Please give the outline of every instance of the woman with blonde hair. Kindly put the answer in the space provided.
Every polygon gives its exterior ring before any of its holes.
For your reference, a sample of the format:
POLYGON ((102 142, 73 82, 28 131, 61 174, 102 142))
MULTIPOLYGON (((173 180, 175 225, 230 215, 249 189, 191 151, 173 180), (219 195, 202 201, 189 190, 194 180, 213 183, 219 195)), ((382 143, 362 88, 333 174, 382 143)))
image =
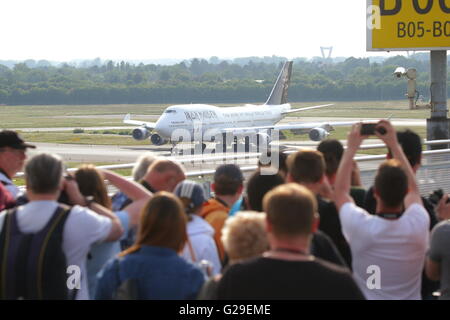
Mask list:
POLYGON ((196 297, 204 281, 204 277, 199 268, 181 258, 179 254, 184 247, 187 237, 186 228, 187 218, 183 210, 183 206, 178 198, 169 192, 157 192, 142 210, 138 234, 135 244, 123 252, 116 258, 109 262, 99 274, 99 279, 96 294, 96 299, 114 299, 119 288, 128 281, 133 280, 136 295, 133 299, 192 299, 196 297))

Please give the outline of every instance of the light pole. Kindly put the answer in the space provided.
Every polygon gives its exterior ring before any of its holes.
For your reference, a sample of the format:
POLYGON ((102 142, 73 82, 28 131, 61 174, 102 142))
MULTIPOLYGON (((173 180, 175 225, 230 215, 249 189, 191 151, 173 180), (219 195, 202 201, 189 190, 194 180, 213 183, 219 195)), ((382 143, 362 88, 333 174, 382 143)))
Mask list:
MULTIPOLYGON (((447 50, 432 50, 430 54, 431 70, 431 117, 427 121, 427 140, 434 140, 449 139, 449 120, 447 116, 448 111, 447 106, 447 50)), ((448 148, 448 144, 438 145, 431 147, 433 149, 439 149, 448 148)))

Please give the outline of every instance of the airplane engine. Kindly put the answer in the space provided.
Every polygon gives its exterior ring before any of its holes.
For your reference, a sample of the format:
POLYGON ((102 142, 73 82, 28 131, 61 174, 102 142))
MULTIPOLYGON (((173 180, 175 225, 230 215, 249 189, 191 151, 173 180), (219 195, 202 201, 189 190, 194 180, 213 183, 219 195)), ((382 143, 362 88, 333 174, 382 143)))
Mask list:
POLYGON ((315 141, 321 141, 325 139, 329 134, 330 133, 326 130, 322 128, 315 128, 311 130, 310 129, 309 136, 310 140, 315 141))
POLYGON ((137 128, 132 131, 132 136, 134 139, 139 141, 147 139, 150 135, 150 133, 147 129, 143 128, 137 128))
POLYGON ((165 139, 164 138, 157 134, 152 134, 150 138, 151 141, 154 145, 159 146, 166 144, 169 141, 165 139))

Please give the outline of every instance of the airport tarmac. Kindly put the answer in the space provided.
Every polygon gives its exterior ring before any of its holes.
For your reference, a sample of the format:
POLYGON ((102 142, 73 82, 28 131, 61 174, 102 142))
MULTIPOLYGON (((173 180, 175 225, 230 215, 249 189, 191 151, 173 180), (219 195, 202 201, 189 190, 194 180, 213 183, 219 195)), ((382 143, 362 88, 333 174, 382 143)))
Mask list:
MULTIPOLYGON (((38 148, 28 150, 29 156, 41 152, 54 153, 59 155, 67 162, 97 162, 120 163, 129 163, 134 162, 143 152, 151 152, 158 156, 174 156, 171 152, 171 145, 155 146, 150 144, 147 146, 113 146, 97 145, 75 144, 34 143, 38 148)), ((319 143, 311 141, 287 141, 280 143, 283 145, 298 147, 313 148, 319 143)), ((186 146, 180 148, 180 155, 187 156, 194 155, 194 151, 186 146)), ((370 139, 365 141, 366 144, 370 144, 381 143, 381 141, 376 139, 370 139)), ((215 144, 208 144, 209 151, 215 144)))

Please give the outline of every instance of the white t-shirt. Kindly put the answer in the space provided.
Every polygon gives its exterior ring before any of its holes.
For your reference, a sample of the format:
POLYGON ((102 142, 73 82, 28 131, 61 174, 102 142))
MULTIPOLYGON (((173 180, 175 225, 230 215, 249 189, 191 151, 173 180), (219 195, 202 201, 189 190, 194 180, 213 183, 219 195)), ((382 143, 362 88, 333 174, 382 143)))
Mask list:
POLYGON ((368 214, 365 210, 349 202, 342 206, 339 214, 343 233, 351 248, 353 273, 355 280, 367 299, 406 300, 421 299, 421 278, 429 237, 429 217, 424 207, 418 204, 412 204, 399 219, 391 220, 368 214))
MULTIPOLYGON (((86 258, 92 244, 98 242, 102 241, 109 235, 112 225, 111 219, 101 216, 86 208, 74 205, 65 223, 63 234, 63 242, 62 247, 66 257, 68 266, 75 265, 79 267, 81 271, 81 287, 76 298, 78 300, 85 300, 89 299, 89 295, 87 281, 86 262, 86 258)), ((45 227, 55 211, 58 205, 57 201, 32 201, 25 205, 18 208, 17 214, 18 224, 20 231, 26 233, 35 233, 45 227)), ((5 215, 5 211, 0 213, 0 233, 3 227, 5 215)))

